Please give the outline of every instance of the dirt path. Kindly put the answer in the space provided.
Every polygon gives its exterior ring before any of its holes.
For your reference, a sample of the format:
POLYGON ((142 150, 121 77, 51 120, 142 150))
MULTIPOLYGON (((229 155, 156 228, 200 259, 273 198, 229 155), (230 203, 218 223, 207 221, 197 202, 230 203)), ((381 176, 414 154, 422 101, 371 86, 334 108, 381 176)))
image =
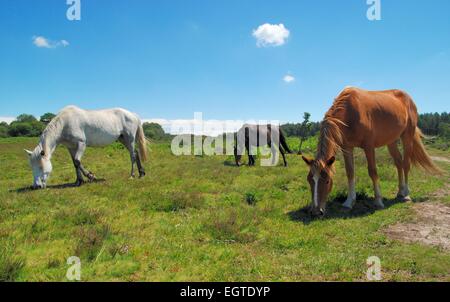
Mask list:
POLYGON ((444 205, 436 201, 440 200, 442 197, 447 196, 450 192, 450 186, 448 183, 446 186, 434 194, 431 202, 416 204, 413 208, 416 213, 416 217, 414 221, 406 224, 398 224, 391 226, 383 232, 390 238, 406 242, 416 242, 439 247, 450 252, 450 206, 444 205))

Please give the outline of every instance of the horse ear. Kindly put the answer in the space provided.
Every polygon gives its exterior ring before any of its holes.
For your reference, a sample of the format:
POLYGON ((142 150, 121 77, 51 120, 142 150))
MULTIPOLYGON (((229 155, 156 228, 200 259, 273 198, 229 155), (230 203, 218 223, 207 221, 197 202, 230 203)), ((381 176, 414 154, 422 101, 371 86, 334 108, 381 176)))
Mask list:
POLYGON ((303 161, 309 166, 311 166, 313 162, 313 159, 303 156, 302 157, 303 161))
POLYGON ((327 165, 330 166, 331 166, 335 163, 336 159, 334 155, 333 157, 332 157, 327 161, 327 165))
POLYGON ((26 149, 23 150, 28 154, 26 155, 31 156, 32 155, 32 151, 30 151, 26 149))

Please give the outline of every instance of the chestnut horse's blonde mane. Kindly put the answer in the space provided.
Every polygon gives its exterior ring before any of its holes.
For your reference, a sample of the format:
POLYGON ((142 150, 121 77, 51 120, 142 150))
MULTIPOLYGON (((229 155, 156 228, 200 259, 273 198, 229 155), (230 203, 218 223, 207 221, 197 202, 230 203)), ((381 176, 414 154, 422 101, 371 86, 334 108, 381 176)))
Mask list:
MULTIPOLYGON (((332 157, 336 155, 338 151, 340 151, 344 142, 344 139, 341 127, 347 127, 346 123, 337 117, 337 113, 346 110, 346 102, 351 95, 351 92, 347 89, 344 90, 335 100, 331 108, 326 114, 321 126, 321 127, 316 157, 323 169, 327 167, 326 162, 332 157)), ((330 169, 329 173, 333 173, 333 169, 330 169)))

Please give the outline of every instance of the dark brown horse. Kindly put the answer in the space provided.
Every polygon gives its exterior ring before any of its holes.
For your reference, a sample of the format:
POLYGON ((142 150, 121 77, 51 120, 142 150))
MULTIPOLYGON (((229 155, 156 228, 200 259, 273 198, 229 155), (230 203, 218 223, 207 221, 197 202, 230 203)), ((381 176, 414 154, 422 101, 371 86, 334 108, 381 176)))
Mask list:
POLYGON ((369 175, 372 179, 375 193, 375 205, 380 208, 384 207, 375 160, 375 149, 387 145, 398 171, 399 187, 398 198, 405 201, 411 200, 408 180, 411 164, 419 165, 432 174, 441 172, 433 163, 426 151, 421 140, 422 133, 418 127, 418 114, 416 106, 408 94, 399 90, 377 91, 368 91, 352 87, 348 87, 343 90, 325 116, 321 129, 316 159, 303 158, 310 168, 308 179, 311 189, 313 202, 311 208, 314 215, 324 215, 327 198, 332 188, 333 182, 335 156, 339 150, 343 151, 349 187, 347 200, 344 204, 344 207, 351 209, 356 199, 353 150, 358 147, 363 149, 367 158, 369 175), (404 153, 402 157, 398 148, 399 139, 403 144, 404 153))
MULTIPOLYGON (((268 146, 271 150, 272 160, 274 160, 277 153, 276 146, 282 155, 285 167, 287 165, 285 153, 291 154, 292 153, 281 130, 278 126, 270 125, 255 125, 245 124, 236 134, 236 144, 234 148, 235 161, 237 166, 241 166, 241 159, 244 152, 244 146, 249 158, 249 166, 254 166, 256 162, 255 160, 257 152, 251 147, 257 147, 268 146)), ((273 165, 276 162, 272 161, 273 165)))

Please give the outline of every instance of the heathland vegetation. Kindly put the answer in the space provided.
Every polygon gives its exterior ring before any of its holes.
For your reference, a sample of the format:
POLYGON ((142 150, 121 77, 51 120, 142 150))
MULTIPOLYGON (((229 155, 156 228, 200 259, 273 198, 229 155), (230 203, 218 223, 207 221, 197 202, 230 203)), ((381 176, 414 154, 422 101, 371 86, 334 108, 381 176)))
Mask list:
MULTIPOLYGON (((73 166, 66 148, 59 147, 53 157, 54 171, 46 190, 30 191, 32 176, 24 149, 32 149, 38 142, 37 138, 0 138, 0 162, 5 173, 0 173, 0 281, 66 281, 67 259, 73 255, 81 258, 81 277, 83 281, 257 281, 366 280, 367 258, 375 255, 381 259, 383 280, 444 280, 449 281, 450 253, 438 247, 406 243, 392 239, 384 232, 389 226, 414 220, 415 203, 402 203, 395 200, 397 189, 397 172, 386 149, 378 150, 377 160, 386 209, 377 211, 373 205, 373 191, 363 154, 358 152, 356 158, 358 203, 351 212, 341 211, 340 203, 345 200, 347 183, 342 158, 338 157, 335 187, 330 197, 328 216, 322 220, 313 220, 302 210, 310 203, 311 195, 306 178, 308 168, 298 155, 288 155, 289 167, 235 167, 233 156, 173 156, 169 140, 151 142, 150 160, 146 165, 147 177, 129 181, 129 155, 122 145, 116 144, 100 149, 88 148, 84 160, 85 166, 96 173, 97 177, 105 180, 76 188, 69 185, 75 181, 73 166)), ((440 191, 439 203, 449 204, 448 193, 442 193, 448 182, 449 163, 437 162, 447 174, 431 177, 417 169, 413 170, 410 182, 414 201, 438 204, 433 195, 440 191)), ((313 136, 304 142, 303 151, 312 156, 318 140, 313 136)), ((288 138, 291 149, 299 150, 299 138, 288 138)), ((431 154, 445 157, 445 152, 430 150, 431 154)))
MULTIPOLYGON (((362 152, 356 154, 358 203, 351 212, 342 212, 340 203, 345 200, 347 186, 342 157, 338 156, 336 183, 330 199, 328 216, 322 220, 312 220, 303 209, 310 203, 311 195, 306 178, 308 169, 298 155, 288 155, 289 167, 235 167, 233 156, 173 156, 169 137, 158 124, 145 124, 145 133, 151 140, 150 162, 146 165, 148 176, 138 180, 128 180, 129 157, 123 146, 117 143, 101 149, 88 149, 84 158, 84 164, 102 180, 79 188, 71 186, 74 181, 74 169, 68 152, 62 147, 58 148, 53 158, 54 171, 47 190, 31 191, 31 172, 24 149, 32 149, 38 142, 37 137, 53 114, 38 120, 28 115, 22 115, 10 125, 1 124, 0 133, 32 137, 0 138, 0 161, 6 173, 0 174, 0 281, 66 280, 67 259, 72 256, 80 256, 82 263, 82 280, 199 281, 240 281, 365 280, 366 260, 369 256, 380 256, 384 280, 449 280, 450 256, 444 248, 398 241, 386 235, 386 230, 391 226, 412 221, 415 216, 415 204, 396 202, 397 175, 387 150, 383 148, 377 152, 377 160, 386 209, 377 211, 373 205, 372 187, 362 152), (26 129, 22 133, 12 129, 26 129)), ((448 187, 448 154, 429 146, 430 154, 444 159, 436 163, 445 171, 444 175, 430 177, 420 170, 414 169, 410 182, 414 201, 434 205, 449 204, 448 187)), ((289 135, 288 142, 292 148, 313 156, 317 143, 318 123, 310 123, 306 114, 304 123, 283 125, 283 130, 289 135)), ((448 144, 445 127, 449 115, 422 115, 421 124, 431 128, 423 129, 441 142, 448 144)))

